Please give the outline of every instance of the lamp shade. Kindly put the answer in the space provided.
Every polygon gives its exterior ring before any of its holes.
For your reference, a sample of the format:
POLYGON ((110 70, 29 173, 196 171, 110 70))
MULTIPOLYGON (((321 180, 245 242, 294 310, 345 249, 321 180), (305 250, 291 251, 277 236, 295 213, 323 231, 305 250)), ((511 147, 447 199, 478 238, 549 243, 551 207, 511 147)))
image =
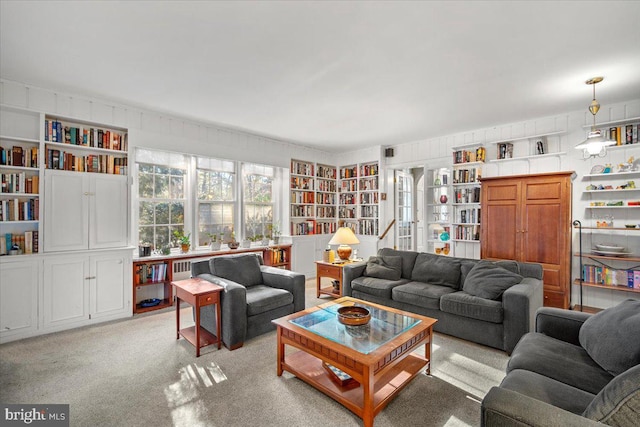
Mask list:
POLYGON ((358 244, 360 243, 354 233, 350 228, 346 227, 340 227, 334 235, 329 242, 330 245, 347 245, 358 244))
POLYGON ((358 244, 360 243, 354 233, 350 228, 346 227, 340 227, 329 242, 330 245, 339 245, 337 252, 338 256, 342 261, 346 261, 350 258, 352 251, 351 247, 348 245, 358 244))
POLYGON ((596 156, 602 151, 604 147, 615 145, 616 141, 606 139, 602 135, 600 130, 592 130, 589 134, 586 140, 582 142, 575 146, 576 149, 581 149, 585 151, 589 156, 596 156))

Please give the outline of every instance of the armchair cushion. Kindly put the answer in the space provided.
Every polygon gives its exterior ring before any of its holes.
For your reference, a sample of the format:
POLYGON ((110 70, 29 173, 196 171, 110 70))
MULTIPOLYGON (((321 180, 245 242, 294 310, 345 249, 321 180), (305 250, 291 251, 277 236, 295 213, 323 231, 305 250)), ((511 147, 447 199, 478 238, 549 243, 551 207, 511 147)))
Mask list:
POLYGON ((640 363, 640 300, 628 299, 613 307, 604 310, 592 316, 586 320, 580 329, 579 336, 580 343, 592 359, 604 369, 614 375, 618 375, 630 368, 640 363))
POLYGON ((247 288, 246 298, 247 304, 247 315, 252 316, 285 306, 293 303, 293 295, 286 290, 262 285, 256 285, 247 288))
POLYGON ((263 280, 259 262, 256 256, 246 255, 248 256, 220 257, 215 257, 211 258, 210 263, 211 272, 216 276, 224 278, 240 284, 247 287, 263 284, 263 280))
POLYGON ((583 414, 586 417, 609 425, 624 426, 634 426, 640 418, 640 365, 638 365, 617 376, 601 390, 587 407, 583 414))
POLYGON ((479 261, 471 270, 467 275, 462 289, 468 294, 482 298, 493 300, 498 300, 502 295, 506 289, 521 282, 524 278, 520 275, 489 261, 479 261))
POLYGON ((371 256, 368 261, 364 273, 365 276, 390 280, 398 280, 401 278, 402 270, 402 258, 399 256, 386 256, 383 255, 379 256, 371 256))

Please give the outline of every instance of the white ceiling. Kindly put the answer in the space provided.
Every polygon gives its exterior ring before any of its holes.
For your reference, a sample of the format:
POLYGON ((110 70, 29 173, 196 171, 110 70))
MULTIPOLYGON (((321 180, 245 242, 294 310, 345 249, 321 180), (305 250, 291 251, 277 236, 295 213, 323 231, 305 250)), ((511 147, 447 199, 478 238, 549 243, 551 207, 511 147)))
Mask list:
POLYGON ((591 88, 584 84, 585 79, 602 74, 606 79, 597 86, 596 96, 602 105, 640 98, 640 1, 502 2, 465 1, 457 2, 293 2, 85 1, 0 1, 0 77, 52 89, 98 97, 336 151, 375 145, 389 145, 586 108, 591 100, 591 88))

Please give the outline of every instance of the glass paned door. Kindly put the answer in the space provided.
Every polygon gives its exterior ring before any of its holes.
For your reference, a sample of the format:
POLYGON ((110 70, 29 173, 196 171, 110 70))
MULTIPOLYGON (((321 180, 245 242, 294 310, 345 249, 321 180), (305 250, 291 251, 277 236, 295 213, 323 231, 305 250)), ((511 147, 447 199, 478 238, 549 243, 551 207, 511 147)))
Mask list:
POLYGON ((396 247, 400 250, 415 250, 414 245, 414 227, 415 225, 413 207, 413 178, 411 174, 401 171, 396 171, 395 181, 396 193, 396 247))

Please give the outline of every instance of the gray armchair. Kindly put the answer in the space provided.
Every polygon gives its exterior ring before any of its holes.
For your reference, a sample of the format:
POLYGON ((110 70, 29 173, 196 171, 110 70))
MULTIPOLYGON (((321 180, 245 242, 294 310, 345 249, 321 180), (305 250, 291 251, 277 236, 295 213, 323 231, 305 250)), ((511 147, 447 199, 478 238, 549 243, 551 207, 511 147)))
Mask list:
MULTIPOLYGON (((231 350, 241 347, 244 341, 276 328, 271 320, 305 309, 305 275, 264 265, 261 255, 252 253, 214 257, 208 260, 192 262, 191 267, 192 277, 199 277, 222 286, 224 290, 221 294, 222 324, 222 343, 231 350)), ((201 326, 215 334, 216 320, 212 305, 201 308, 201 326)))

